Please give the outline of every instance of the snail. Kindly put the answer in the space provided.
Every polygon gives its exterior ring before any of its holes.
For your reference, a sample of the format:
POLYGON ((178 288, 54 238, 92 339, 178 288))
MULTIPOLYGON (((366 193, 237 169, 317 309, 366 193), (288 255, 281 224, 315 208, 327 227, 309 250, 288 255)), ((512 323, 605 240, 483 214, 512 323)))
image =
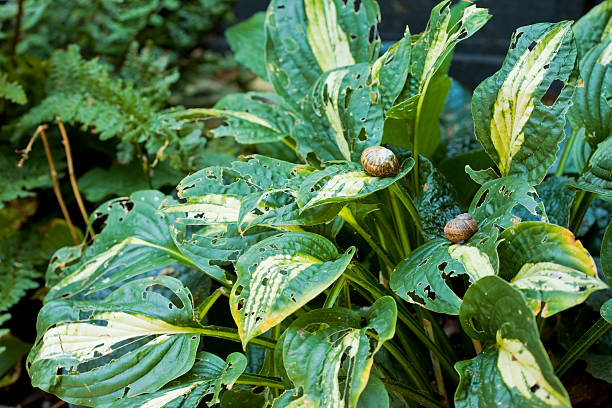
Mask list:
POLYGON ((366 172, 372 176, 379 177, 389 177, 397 175, 399 172, 399 162, 392 151, 382 146, 371 146, 364 150, 361 156, 361 163, 366 172))
POLYGON ((453 243, 457 243, 468 239, 478 231, 478 224, 469 213, 463 213, 448 222, 444 228, 444 232, 447 238, 453 243))

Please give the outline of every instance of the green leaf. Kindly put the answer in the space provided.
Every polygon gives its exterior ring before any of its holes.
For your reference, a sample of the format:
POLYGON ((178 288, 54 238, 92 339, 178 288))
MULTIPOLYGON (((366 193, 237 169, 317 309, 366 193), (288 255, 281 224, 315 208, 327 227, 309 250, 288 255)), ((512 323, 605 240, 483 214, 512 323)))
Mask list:
POLYGON ((412 168, 414 164, 414 159, 408 158, 402 164, 400 172, 396 176, 382 178, 372 176, 365 172, 360 164, 352 162, 338 163, 319 171, 312 172, 302 183, 297 198, 301 211, 328 203, 337 202, 348 202, 366 197, 393 184, 405 176, 412 168))
POLYGON ((565 186, 569 180, 567 177, 552 176, 546 177, 546 180, 539 185, 535 187, 538 195, 544 203, 546 209, 546 213, 551 223, 567 228, 569 224, 570 209, 576 192, 571 190, 565 186))
POLYGON ((194 366, 186 373, 154 393, 140 395, 131 398, 127 397, 103 406, 110 408, 152 407, 167 408, 190 408, 197 407, 205 396, 213 394, 207 405, 219 403, 219 395, 224 385, 229 389, 244 371, 247 363, 245 355, 238 353, 231 353, 225 361, 216 355, 206 352, 201 352, 196 357, 194 366))
POLYGON ((580 178, 575 181, 569 182, 568 185, 583 190, 595 193, 599 195, 604 199, 608 200, 612 200, 612 137, 609 137, 599 144, 591 156, 587 165, 584 169, 580 178))
POLYGON ((78 405, 97 406, 113 403, 119 399, 156 391, 173 379, 185 373, 193 366, 200 337, 195 328, 196 324, 190 292, 176 279, 164 276, 153 279, 141 279, 124 284, 102 300, 89 301, 67 300, 56 300, 46 303, 38 317, 36 343, 29 355, 27 367, 34 386, 55 394, 65 401, 78 405))
POLYGON ((389 395, 385 386, 378 376, 373 373, 371 373, 367 384, 360 396, 357 406, 357 408, 389 408, 389 395))
POLYGON ((502 277, 508 280, 514 279, 525 263, 536 264, 542 262, 553 263, 570 268, 592 277, 597 277, 597 270, 593 259, 588 252, 569 230, 559 226, 542 222, 522 222, 502 232, 501 237, 502 241, 498 248, 500 263, 500 273, 502 277))
POLYGON ((350 261, 355 251, 353 246, 344 254, 339 254, 335 246, 328 240, 315 234, 304 232, 288 232, 264 240, 253 246, 240 257, 236 263, 237 281, 232 290, 230 297, 231 311, 244 347, 253 338, 282 322, 284 318, 290 315, 321 293, 341 275, 350 261))
MULTIPOLYGON (((18 376, 10 376, 11 370, 18 370, 15 372, 20 373, 21 371, 22 358, 29 352, 31 345, 22 341, 8 332, 8 330, 0 329, 0 387, 4 387, 17 380, 18 376), (8 376, 9 380, 5 381, 8 376)), ((3 316, 9 316, 7 315, 0 315, 0 325, 2 324, 3 316)))
POLYGON ((585 128, 585 139, 593 149, 612 134, 612 81, 612 28, 606 37, 605 41, 589 50, 581 59, 579 64, 580 72, 583 82, 582 86, 578 87, 573 98, 573 104, 568 116, 572 125, 576 129, 585 128))
MULTIPOLYGON (((354 311, 339 308, 314 310, 300 317, 286 330, 282 343, 282 360, 287 373, 296 388, 302 390, 301 395, 294 391, 294 400, 291 405, 275 403, 274 407, 291 406, 323 406, 331 408, 355 408, 363 391, 367 386, 374 355, 384 343, 394 336, 397 313, 397 307, 392 297, 381 297, 362 316, 354 311), (346 380, 341 384, 338 377, 341 369, 346 372, 346 380)), ((281 398, 290 399, 288 390, 281 398)))
POLYGON ((524 294, 537 315, 541 309, 541 316, 545 318, 584 302, 591 293, 597 290, 607 288, 607 285, 595 276, 590 276, 580 271, 552 262, 541 262, 537 263, 526 263, 510 283, 524 294))
POLYGON ((403 38, 392 46, 380 57, 372 64, 371 73, 371 80, 373 84, 379 86, 383 108, 386 113, 400 94, 406 81, 410 66, 411 49, 410 38, 410 33, 407 26, 406 31, 403 38))
POLYGON ((234 58, 258 76, 265 80, 267 77, 265 62, 265 12, 258 12, 248 19, 231 27, 225 31, 225 35, 230 47, 234 53, 234 58))
POLYGON ((418 212, 425 239, 432 239, 438 237, 445 237, 444 232, 444 227, 446 223, 462 212, 455 198, 455 193, 453 188, 442 174, 434 167, 432 163, 423 156, 419 155, 419 175, 420 189, 414 199, 414 205, 418 212))
POLYGON ((478 149, 463 153, 442 160, 436 167, 454 187, 455 194, 462 208, 468 207, 474 195, 481 186, 479 182, 483 183, 499 177, 491 168, 494 164, 483 149, 478 149), (473 179, 473 175, 482 175, 482 178, 473 179))
POLYGON ((604 234, 601 247, 600 255, 603 272, 605 278, 608 284, 612 284, 612 222, 609 222, 604 234))
POLYGON ((268 77, 273 84, 277 94, 296 107, 300 106, 305 95, 321 74, 338 68, 371 61, 378 57, 379 41, 375 28, 380 18, 378 4, 372 0, 361 1, 357 7, 354 0, 345 1, 341 0, 274 0, 270 3, 266 16, 266 50, 265 54, 268 77), (370 39, 370 32, 374 32, 374 38, 370 39))
POLYGON ((460 408, 474 408, 506 406, 545 407, 571 407, 568 395, 558 378, 554 374, 553 367, 539 338, 539 334, 532 311, 526 305, 523 296, 500 278, 490 275, 478 281, 467 290, 460 312, 460 320, 463 328, 471 337, 494 343, 477 356, 471 360, 459 362, 454 366, 460 375, 460 382, 455 394, 455 407, 460 408))
POLYGON ((20 105, 23 105, 27 103, 27 98, 24 91, 22 87, 18 82, 14 81, 9 81, 7 73, 0 73, 0 99, 6 99, 20 105))
MULTIPOLYGON (((390 288, 403 299, 409 302, 416 303, 428 309, 436 312, 457 315, 462 301, 457 293, 462 288, 455 288, 450 279, 464 275, 471 284, 486 276, 496 274, 497 262, 496 245, 496 234, 490 237, 480 233, 475 235, 465 244, 459 244, 451 245, 448 240, 440 238, 434 239, 421 246, 411 253, 407 259, 399 263, 391 275, 390 288)), ((464 282, 461 278, 461 287, 464 282)))
POLYGON ((612 299, 608 299, 602 306, 600 311, 601 315, 608 323, 612 324, 612 299))
POLYGON ((592 8, 574 24, 573 29, 581 58, 592 48, 605 41, 610 33, 610 27, 612 27, 612 2, 607 0, 592 8))
POLYGON ((236 388, 226 391, 222 394, 220 406, 222 408, 242 408, 247 406, 250 408, 267 408, 265 396, 259 393, 256 393, 249 389, 234 389, 236 388))
POLYGON ((581 357, 587 364, 586 371, 591 375, 596 378, 603 380, 609 383, 612 383, 612 355, 609 354, 605 355, 591 353, 587 353, 581 357))
POLYGON ((483 184, 474 197, 470 206, 469 212, 478 223, 479 229, 484 230, 496 226, 503 228, 508 228, 520 222, 520 218, 516 214, 516 207, 522 207, 532 215, 544 221, 548 221, 543 203, 538 200, 538 196, 536 190, 526 182, 521 179, 514 177, 505 177, 489 181, 483 184))
POLYGON ((362 63, 332 70, 322 75, 306 95, 302 112, 303 120, 299 122, 293 133, 299 154, 304 158, 312 151, 322 160, 343 160, 359 162, 362 151, 371 146, 380 145, 384 123, 383 101, 378 84, 370 80, 372 67, 369 63, 362 63))
POLYGON ((568 86, 576 75, 576 50, 570 22, 562 22, 554 24, 537 24, 521 28, 514 34, 508 54, 501 69, 495 74, 481 83, 474 92, 472 107, 476 136, 490 156, 500 169, 502 176, 514 175, 533 184, 539 184, 543 179, 555 160, 559 142, 563 139, 565 118, 574 90, 574 86, 568 86), (546 106, 541 100, 555 79, 562 81, 565 85, 553 106, 546 106))
POLYGON ((92 221, 96 219, 104 222, 102 231, 98 234, 92 245, 87 248, 74 247, 61 249, 52 257, 46 276, 46 280, 49 291, 45 298, 47 302, 51 300, 76 296, 80 298, 86 297, 95 292, 158 268, 162 268, 178 262, 191 264, 177 249, 169 233, 169 227, 175 218, 156 212, 166 196, 156 191, 139 191, 129 197, 112 200, 100 206, 91 216, 92 221))

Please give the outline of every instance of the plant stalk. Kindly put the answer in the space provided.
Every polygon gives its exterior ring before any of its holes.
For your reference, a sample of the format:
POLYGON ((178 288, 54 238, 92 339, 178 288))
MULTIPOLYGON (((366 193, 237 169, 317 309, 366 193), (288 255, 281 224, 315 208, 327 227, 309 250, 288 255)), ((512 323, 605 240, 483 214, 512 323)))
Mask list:
POLYGON ((282 381, 276 378, 272 377, 265 376, 253 374, 241 374, 235 383, 241 385, 262 386, 272 388, 275 390, 280 389, 285 389, 285 386, 282 381))
POLYGON ((576 196, 573 203, 570 216, 570 221, 569 225, 570 229, 575 235, 577 234, 581 224, 588 209, 595 197, 594 193, 582 190, 576 196))
POLYGON ((383 342, 383 347, 391 354, 402 367, 406 373, 411 379, 418 389, 424 392, 428 392, 430 388, 428 385, 419 374, 406 358, 402 352, 394 343, 390 341, 383 342))
POLYGON ((346 281, 346 276, 342 275, 340 278, 335 281, 324 303, 323 308, 332 308, 337 300, 339 295, 343 288, 346 281))
POLYGON ((224 288, 219 288, 214 291, 211 295, 200 304, 196 310, 196 314, 198 315, 198 321, 202 321, 202 320, 206 315, 210 309, 214 304, 225 292, 224 288))
POLYGON ((555 369, 555 373, 558 377, 562 377, 567 371, 582 355, 592 345, 612 327, 612 324, 609 323, 601 316, 598 321, 572 345, 562 358, 555 369))
POLYGON ((427 408, 443 408, 443 406, 436 400, 428 396, 423 394, 419 391, 406 387, 402 382, 386 379, 382 380, 385 385, 387 389, 395 391, 402 395, 408 399, 415 402, 420 405, 427 408))
POLYGON ((565 167, 577 135, 578 130, 572 128, 570 135, 565 145, 555 173, 556 176, 562 176, 564 172, 565 167))
POLYGON ((404 259, 411 252, 411 248, 410 241, 404 222, 404 218, 399 206, 395 195, 389 191, 388 196, 391 203, 392 210, 396 228, 399 232, 399 238, 401 245, 402 251, 401 255, 401 259, 404 259))
POLYGON ((24 0, 18 0, 18 8, 15 23, 15 25, 13 29, 13 33, 10 46, 9 55, 13 58, 16 54, 16 49, 20 39, 22 23, 23 16, 24 10, 24 0))
POLYGON ((419 217, 418 212, 411 199, 402 189, 397 183, 396 183, 391 186, 392 193, 393 192, 397 198, 399 198, 402 203, 408 211, 415 225, 419 232, 423 232, 423 228, 419 217))
MULTIPOLYGON (((233 341, 237 342, 241 342, 241 339, 237 331, 237 330, 225 327, 217 326, 203 326, 205 327, 193 328, 192 331, 193 333, 197 333, 207 337, 212 337, 224 339, 233 341)), ((275 341, 260 337, 250 339, 249 344, 253 344, 261 346, 270 349, 274 349, 276 345, 275 341)))

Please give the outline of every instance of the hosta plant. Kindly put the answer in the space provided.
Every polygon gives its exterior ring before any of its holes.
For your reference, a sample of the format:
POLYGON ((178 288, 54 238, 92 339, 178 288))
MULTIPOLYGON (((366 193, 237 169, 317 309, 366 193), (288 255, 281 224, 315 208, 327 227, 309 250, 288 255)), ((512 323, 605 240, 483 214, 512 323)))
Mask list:
POLYGON ((379 9, 374 0, 272 0, 267 11, 227 31, 238 60, 273 86, 275 92, 228 95, 213 108, 164 112, 159 121, 224 119, 214 133, 249 145, 282 141, 296 152, 296 162, 256 154, 223 167, 207 167, 184 178, 173 195, 144 190, 100 206, 90 221, 97 234, 88 245, 63 248, 52 257, 46 277, 48 292, 37 322, 38 338, 26 362, 33 384, 74 405, 105 407, 195 407, 202 403, 225 406, 314 407, 499 407, 569 407, 571 401, 560 377, 610 327, 611 301, 600 302, 602 318, 566 352, 541 341, 544 330, 558 330, 560 320, 611 280, 610 227, 603 239, 600 275, 593 257, 574 236, 594 198, 610 200, 611 172, 610 123, 611 1, 603 3, 578 22, 541 23, 519 28, 511 38, 507 57, 498 72, 478 85, 472 100, 474 135, 485 151, 465 153, 446 177, 437 168, 444 145, 438 121, 451 83, 447 73, 454 47, 480 29, 490 18, 488 11, 466 1, 438 3, 423 34, 410 34, 383 51, 378 37, 379 9), (384 144, 396 158, 365 156, 365 167, 391 165, 382 178, 365 171, 361 161, 365 149, 384 144), (464 236, 454 244, 444 233, 446 223, 466 212, 451 226, 464 236), (487 154, 489 167, 469 158, 487 154), (571 151, 578 170, 565 168, 571 151), (464 220, 477 223, 477 228, 462 231, 464 220), (559 150, 569 124, 571 138, 559 150), (469 180, 452 174, 466 171, 469 180))

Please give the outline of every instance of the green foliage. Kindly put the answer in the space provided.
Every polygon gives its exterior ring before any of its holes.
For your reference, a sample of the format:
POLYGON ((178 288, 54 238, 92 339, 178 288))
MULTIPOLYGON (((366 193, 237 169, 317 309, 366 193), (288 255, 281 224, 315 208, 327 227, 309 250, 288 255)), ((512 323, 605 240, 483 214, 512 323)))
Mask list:
POLYGON ((25 94, 23 89, 19 83, 9 81, 6 73, 0 73, 0 98, 7 99, 15 103, 22 105, 27 102, 27 98, 25 94))

